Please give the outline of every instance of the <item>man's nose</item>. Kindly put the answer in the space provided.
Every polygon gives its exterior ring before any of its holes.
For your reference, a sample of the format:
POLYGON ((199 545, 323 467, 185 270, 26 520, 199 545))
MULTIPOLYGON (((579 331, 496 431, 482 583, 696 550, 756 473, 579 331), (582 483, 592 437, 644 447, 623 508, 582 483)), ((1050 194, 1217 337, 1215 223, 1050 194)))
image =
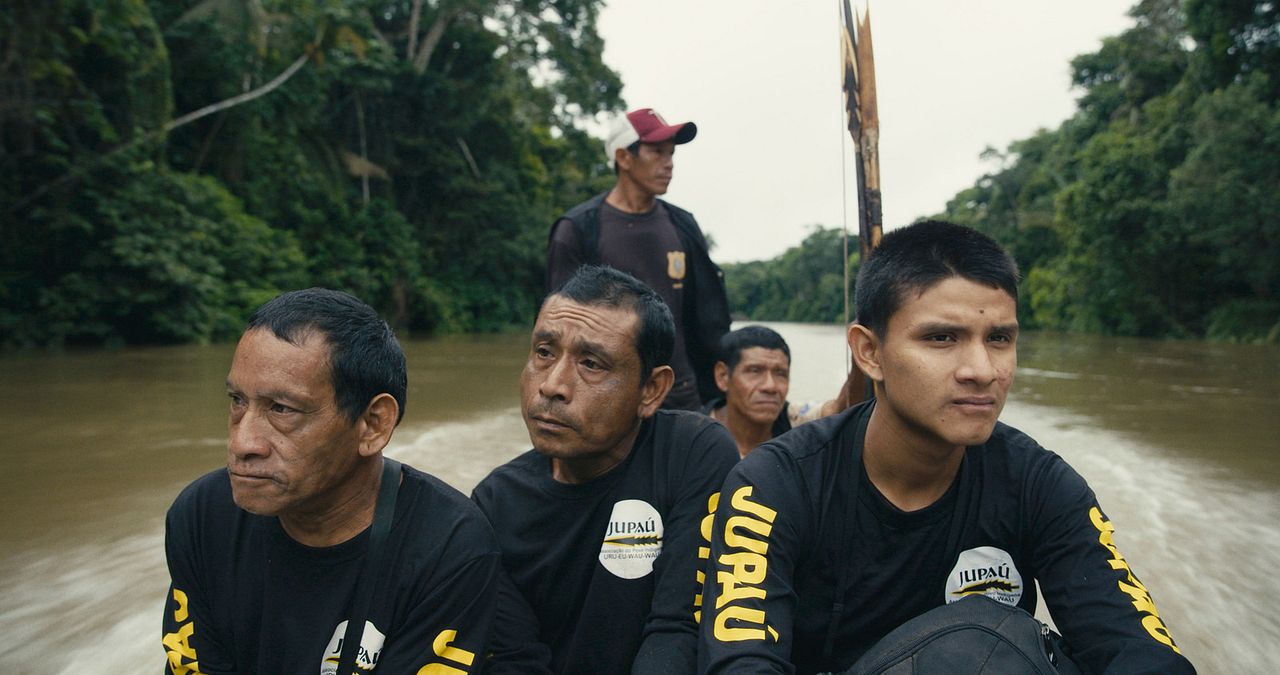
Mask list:
POLYGON ((762 389, 769 392, 777 392, 781 390, 782 379, 770 373, 766 373, 762 385, 762 389))
POLYGON ((539 391, 545 398, 568 401, 572 398, 573 364, 571 359, 560 357, 544 371, 545 376, 539 386, 539 391))
POLYGON ((961 354, 962 361, 957 371, 957 379, 968 382, 969 381, 983 385, 989 384, 999 376, 1001 365, 986 342, 976 342, 966 347, 961 354))
POLYGON ((256 456, 264 456, 270 453, 270 444, 266 433, 267 420, 260 414, 249 407, 242 411, 233 411, 229 419, 228 436, 228 450, 231 456, 238 459, 245 459, 256 456))

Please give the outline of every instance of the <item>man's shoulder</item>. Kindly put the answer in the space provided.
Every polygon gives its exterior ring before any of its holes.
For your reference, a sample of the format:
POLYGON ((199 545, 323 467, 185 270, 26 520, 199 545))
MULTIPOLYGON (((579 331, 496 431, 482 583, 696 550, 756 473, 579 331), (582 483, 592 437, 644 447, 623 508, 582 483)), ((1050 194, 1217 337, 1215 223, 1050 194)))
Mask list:
POLYGON ((589 199, 575 205, 564 212, 556 222, 563 220, 577 221, 590 212, 599 210, 608 192, 604 192, 594 196, 589 199))
POLYGON ((397 518, 405 518, 405 537, 417 539, 434 553, 447 557, 465 559, 497 551, 489 521, 478 506, 458 490, 437 477, 404 464, 404 485, 412 489, 414 497, 403 512, 397 508, 397 518))
POLYGON ((489 474, 476 485, 472 495, 491 496, 495 493, 500 493, 514 484, 525 485, 537 481, 539 476, 544 475, 549 471, 549 460, 533 448, 523 452, 507 462, 491 470, 489 474))
POLYGON ((998 421, 989 439, 981 447, 986 460, 1006 464, 1011 470, 1024 471, 1048 464, 1067 464, 1058 454, 1043 447, 1034 439, 1019 429, 998 421))
POLYGON ((444 508, 454 509, 467 516, 481 516, 472 502, 461 492, 441 479, 407 464, 403 464, 404 481, 413 487, 418 493, 420 501, 427 505, 428 510, 444 508))
POLYGON ((839 439, 846 426, 854 421, 867 409, 865 403, 846 410, 840 413, 801 424, 763 444, 757 451, 766 449, 770 452, 787 457, 791 461, 799 463, 810 462, 838 451, 839 439))
POLYGON ((732 472, 742 480, 755 485, 771 485, 788 492, 798 489, 811 494, 818 494, 845 452, 849 451, 845 430, 856 422, 864 406, 860 405, 837 414, 798 426, 762 444, 745 457, 732 472))
POLYGON ((998 422, 991 436, 986 443, 969 451, 980 453, 981 465, 988 477, 1000 484, 1011 485, 1021 485, 1024 490, 1040 499, 1052 501, 1056 499, 1092 499, 1092 494, 1087 482, 1079 472, 1057 453, 1045 448, 1028 435, 1014 427, 998 422))
POLYGON ((225 468, 218 468, 207 473, 188 484, 177 496, 169 509, 170 517, 198 518, 227 513, 233 513, 239 509, 234 505, 228 472, 225 468))
POLYGON ((655 429, 664 429, 668 428, 674 432, 693 435, 706 432, 710 427, 724 427, 706 413, 699 411, 695 411, 675 409, 660 409, 655 411, 654 418, 655 429))
POLYGON ((692 212, 675 205, 668 201, 659 198, 656 201, 666 209, 670 215, 674 218, 676 217, 683 218, 696 223, 696 220, 692 212))
POLYGON ((658 205, 665 210, 668 220, 674 225, 680 233, 689 238, 701 248, 706 248, 705 236, 692 213, 665 200, 657 199, 658 205))
POLYGON ((722 424, 706 414, 694 411, 661 409, 656 411, 653 420, 654 451, 659 454, 668 452, 678 456, 699 455, 711 455, 722 458, 727 457, 732 464, 737 462, 736 444, 728 430, 722 424))

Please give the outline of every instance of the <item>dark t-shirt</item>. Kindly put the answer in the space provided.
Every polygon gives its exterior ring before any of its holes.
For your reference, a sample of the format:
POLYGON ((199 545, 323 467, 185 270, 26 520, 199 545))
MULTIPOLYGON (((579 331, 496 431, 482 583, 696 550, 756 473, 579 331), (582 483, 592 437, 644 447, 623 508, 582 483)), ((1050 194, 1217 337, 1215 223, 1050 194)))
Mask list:
POLYGON ((898 510, 870 482, 858 458, 873 401, 841 414, 803 425, 761 446, 745 458, 727 477, 713 527, 710 576, 703 598, 708 611, 700 630, 700 672, 809 673, 844 670, 881 637, 908 619, 969 594, 981 593, 1035 613, 1037 580, 1056 623, 1079 662, 1093 672, 1142 673, 1186 673, 1195 671, 1178 652, 1150 597, 1115 547, 1112 527, 1083 478, 1057 456, 1017 430, 999 423, 987 443, 967 449, 953 486, 934 504, 911 513, 898 510), (853 480, 859 481, 854 520, 846 517, 853 480), (840 569, 848 564, 847 596, 837 599, 840 569), (833 614, 837 616, 830 658, 823 658, 833 614))
MULTIPOLYGON (((186 487, 167 513, 166 552, 171 584, 162 621, 168 673, 240 674, 257 673, 312 675, 333 673, 367 548, 369 529, 342 544, 321 548, 306 547, 285 534, 277 518, 253 515, 234 506, 227 471, 217 469, 186 487)), ((478 672, 489 635, 496 599, 499 556, 490 527, 476 507, 460 493, 433 477, 404 465, 395 514, 361 642, 357 665, 388 674, 414 673, 431 663, 449 667, 454 672, 478 672)))
MULTIPOLYGON (((655 290, 668 305, 675 320, 676 330, 675 347, 670 364, 676 375, 675 383, 663 403, 666 408, 695 410, 700 406, 695 375, 687 353, 683 323, 685 294, 684 281, 687 273, 686 254, 675 226, 671 221, 666 208, 659 202, 646 213, 634 214, 621 211, 604 201, 599 210, 600 233, 598 253, 600 262, 630 274, 655 290)), ((563 219, 557 223, 550 243, 549 264, 551 288, 557 288, 585 262, 571 222, 563 219)))
POLYGON ((494 471, 476 487, 472 497, 494 525, 511 585, 499 610, 491 672, 514 673, 547 672, 592 674, 633 672, 690 673, 696 661, 696 605, 705 558, 704 524, 709 527, 713 496, 738 457, 735 444, 723 426, 697 413, 661 410, 643 424, 630 456, 610 472, 586 484, 564 484, 552 479, 550 460, 532 449, 494 471))

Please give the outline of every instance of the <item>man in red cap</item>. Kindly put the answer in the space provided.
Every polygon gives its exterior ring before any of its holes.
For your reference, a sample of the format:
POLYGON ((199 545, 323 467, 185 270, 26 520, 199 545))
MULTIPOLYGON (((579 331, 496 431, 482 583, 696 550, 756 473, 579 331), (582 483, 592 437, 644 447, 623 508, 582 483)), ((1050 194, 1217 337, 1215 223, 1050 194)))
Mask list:
POLYGON ((675 146, 692 141, 698 130, 694 123, 669 124, 652 108, 632 110, 613 127, 605 144, 608 160, 618 179, 610 190, 570 209, 552 227, 548 251, 547 293, 554 292, 584 264, 605 264, 633 275, 657 291, 670 308, 675 319, 677 338, 671 364, 675 373, 675 382, 662 407, 695 410, 719 394, 713 372, 719 340, 731 324, 722 273, 709 257, 707 241, 692 214, 657 197, 666 193, 672 177, 675 146))

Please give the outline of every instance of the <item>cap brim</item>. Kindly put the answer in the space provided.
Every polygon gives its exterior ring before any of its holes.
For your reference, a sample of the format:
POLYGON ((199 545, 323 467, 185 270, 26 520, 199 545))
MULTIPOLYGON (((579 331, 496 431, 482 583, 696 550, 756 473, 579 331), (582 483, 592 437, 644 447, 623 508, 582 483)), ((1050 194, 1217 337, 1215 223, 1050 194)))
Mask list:
POLYGON ((667 126, 656 129, 640 138, 641 143, 659 143, 671 140, 677 145, 687 143, 694 139, 697 133, 697 127, 692 121, 680 124, 667 126))

